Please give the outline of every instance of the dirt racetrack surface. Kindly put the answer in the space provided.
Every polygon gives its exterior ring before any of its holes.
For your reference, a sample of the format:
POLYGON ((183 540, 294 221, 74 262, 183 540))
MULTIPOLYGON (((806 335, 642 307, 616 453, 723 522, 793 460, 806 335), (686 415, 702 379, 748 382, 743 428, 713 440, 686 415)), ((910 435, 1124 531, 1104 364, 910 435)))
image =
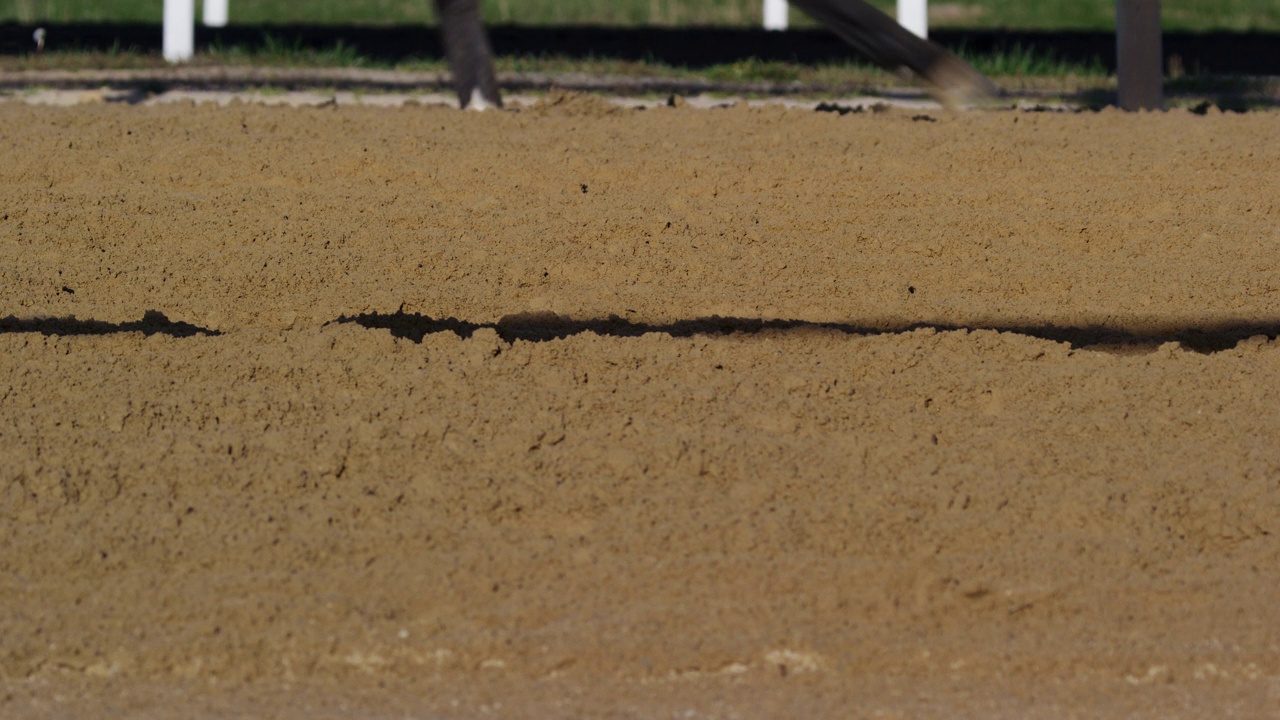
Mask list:
POLYGON ((614 109, 588 97, 563 96, 521 112, 465 113, 443 108, 71 107, 0 106, 0 717, 32 717, 1278 717, 1280 703, 1280 115, 981 112, 925 117, 899 111, 842 115, 783 109, 614 109))

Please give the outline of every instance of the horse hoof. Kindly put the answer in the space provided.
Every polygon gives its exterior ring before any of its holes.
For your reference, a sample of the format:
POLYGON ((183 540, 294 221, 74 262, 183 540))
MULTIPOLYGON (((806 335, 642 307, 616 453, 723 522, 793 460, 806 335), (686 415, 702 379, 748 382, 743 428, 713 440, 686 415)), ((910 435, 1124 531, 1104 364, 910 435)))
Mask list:
POLYGON ((967 63, 954 56, 948 56, 934 64, 925 74, 925 79, 932 85, 931 92, 938 101, 949 110, 957 110, 986 104, 998 96, 998 90, 992 82, 967 63))

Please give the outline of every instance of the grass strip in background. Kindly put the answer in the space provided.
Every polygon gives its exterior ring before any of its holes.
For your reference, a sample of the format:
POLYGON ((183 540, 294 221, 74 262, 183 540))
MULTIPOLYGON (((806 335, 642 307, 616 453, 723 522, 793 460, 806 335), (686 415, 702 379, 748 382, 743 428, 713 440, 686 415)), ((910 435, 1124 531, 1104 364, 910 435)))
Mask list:
MULTIPOLYGON (((602 58, 587 59, 562 57, 551 51, 538 55, 500 56, 495 61, 499 72, 556 74, 578 73, 598 75, 699 79, 727 83, 790 83, 798 85, 829 87, 886 87, 904 84, 898 76, 857 60, 812 65, 751 59, 693 69, 652 61, 638 61, 602 58)), ((356 68, 440 72, 448 69, 441 59, 413 59, 387 63, 364 55, 340 41, 326 49, 317 49, 265 32, 261 43, 254 47, 216 44, 198 53, 189 66, 267 66, 291 68, 356 68)), ((961 50, 960 54, 986 75, 1004 79, 1006 86, 1033 79, 1070 78, 1104 82, 1109 75, 1100 63, 1085 64, 1068 62, 1018 45, 1003 53, 979 54, 961 50)), ((74 49, 50 51, 42 55, 0 56, 0 70, 148 69, 169 66, 158 55, 118 46, 104 52, 85 52, 74 49)))
MULTIPOLYGON (((760 26, 763 0, 483 0, 485 17, 492 23, 531 25, 590 24, 616 26, 656 25, 661 26, 760 26)), ((1114 0, 962 0, 947 2, 936 0, 930 3, 930 24, 936 28, 1075 30, 1114 30, 1114 0)), ((431 0, 230 0, 230 21, 239 24, 306 23, 327 24, 407 24, 434 23, 431 0)), ((0 22, 161 22, 162 0, 0 0, 0 22)), ((1162 0, 1163 19, 1166 30, 1280 31, 1280 3, 1273 0, 1162 0)), ((800 27, 813 25, 801 12, 792 10, 792 21, 800 27)), ((895 0, 872 0, 874 4, 892 15, 895 0)))

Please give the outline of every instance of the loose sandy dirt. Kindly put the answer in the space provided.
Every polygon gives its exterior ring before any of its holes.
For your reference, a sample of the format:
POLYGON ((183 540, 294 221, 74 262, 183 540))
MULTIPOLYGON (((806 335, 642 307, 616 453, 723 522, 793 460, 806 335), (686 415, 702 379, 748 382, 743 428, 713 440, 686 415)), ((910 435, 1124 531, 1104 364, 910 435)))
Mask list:
POLYGON ((909 111, 841 115, 784 109, 616 109, 571 96, 522 112, 471 114, 443 108, 45 107, 0 103, 0 716, 63 717, 1274 717, 1280 714, 1280 132, 1280 115, 983 112, 915 118, 909 111))

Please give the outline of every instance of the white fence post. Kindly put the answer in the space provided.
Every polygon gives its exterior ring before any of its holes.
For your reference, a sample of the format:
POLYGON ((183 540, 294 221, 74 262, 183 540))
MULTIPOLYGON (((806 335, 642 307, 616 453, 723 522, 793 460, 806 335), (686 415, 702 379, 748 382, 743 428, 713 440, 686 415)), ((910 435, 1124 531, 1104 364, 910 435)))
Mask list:
POLYGON ((897 0, 897 17, 899 24, 909 31, 921 38, 928 38, 928 27, 927 0, 897 0))
POLYGON ((764 0, 763 11, 763 26, 765 30, 774 31, 786 30, 788 26, 788 4, 787 0, 764 0))
MULTIPOLYGON (((897 0, 897 19, 901 25, 914 34, 922 38, 927 38, 928 30, 927 0, 897 0)), ((765 30, 786 30, 788 26, 788 7, 787 0, 763 0, 763 26, 765 30)))
POLYGON ((187 61, 194 55, 194 0, 164 0, 163 21, 163 57, 169 62, 173 63, 187 61))
POLYGON ((208 27, 225 27, 228 23, 228 0, 203 0, 203 24, 208 27))

